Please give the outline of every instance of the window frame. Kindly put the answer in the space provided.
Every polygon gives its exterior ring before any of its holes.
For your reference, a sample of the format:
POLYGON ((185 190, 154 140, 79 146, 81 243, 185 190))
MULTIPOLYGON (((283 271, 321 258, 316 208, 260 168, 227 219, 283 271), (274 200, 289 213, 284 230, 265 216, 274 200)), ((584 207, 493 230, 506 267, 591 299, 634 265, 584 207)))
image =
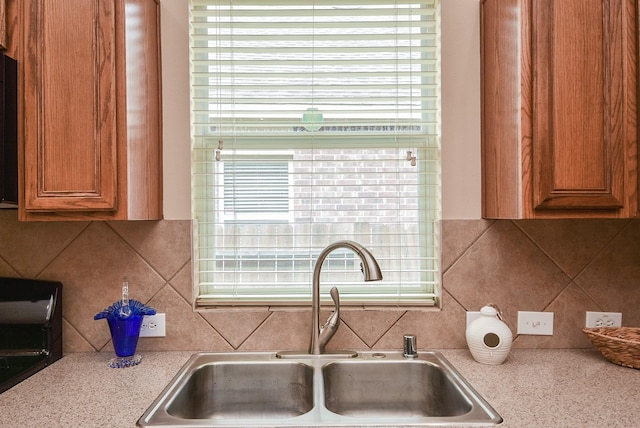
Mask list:
MULTIPOLYGON (((214 147, 216 139, 225 140, 225 146, 229 145, 227 139, 234 140, 233 146, 241 146, 248 150, 258 150, 267 144, 275 150, 285 150, 297 146, 308 146, 307 142, 296 142, 296 138, 282 138, 282 135, 267 136, 247 135, 220 132, 216 135, 195 135, 193 143, 194 147, 214 147)), ((432 254, 435 274, 433 289, 433 298, 429 301, 424 300, 413 302, 407 300, 386 302, 380 301, 359 302, 355 300, 349 304, 355 305, 380 306, 429 306, 439 304, 441 282, 439 265, 440 215, 436 215, 434 219, 421 226, 432 229, 430 235, 435 241, 431 247, 437 254, 432 254)), ((400 132, 396 131, 391 137, 395 139, 398 148, 410 148, 409 152, 418 156, 420 163, 423 159, 423 153, 433 150, 437 152, 439 173, 439 131, 436 135, 426 137, 430 142, 423 148, 413 145, 416 135, 412 132, 400 132)), ((216 299, 202 298, 199 292, 196 301, 196 306, 206 306, 211 307, 233 305, 231 306, 256 305, 280 305, 291 306, 309 304, 304 301, 280 300, 267 297, 258 301, 231 301, 223 302, 216 299)), ((315 129, 301 129, 301 135, 307 130, 306 136, 313 140, 313 145, 326 147, 341 146, 345 144, 346 136, 317 133, 315 129)), ((389 147, 386 141, 391 135, 373 135, 364 133, 359 135, 350 136, 348 143, 356 147, 382 146, 389 147)), ((198 248, 198 227, 196 215, 194 215, 194 255, 198 248)), ((197 257, 194 257, 194 277, 198 283, 199 271, 197 257)), ((421 195, 419 204, 430 205, 425 195, 421 195)), ((360 287, 360 282, 354 280, 353 287, 354 291, 360 287)), ((311 278, 309 274, 309 301, 311 296, 310 284, 311 278)), ((438 202, 441 206, 441 198, 438 194, 438 202)), ((407 154, 407 162, 412 155, 407 154)), ((217 131, 215 127, 208 127, 217 131)), ((225 148, 222 153, 229 149, 225 148)))

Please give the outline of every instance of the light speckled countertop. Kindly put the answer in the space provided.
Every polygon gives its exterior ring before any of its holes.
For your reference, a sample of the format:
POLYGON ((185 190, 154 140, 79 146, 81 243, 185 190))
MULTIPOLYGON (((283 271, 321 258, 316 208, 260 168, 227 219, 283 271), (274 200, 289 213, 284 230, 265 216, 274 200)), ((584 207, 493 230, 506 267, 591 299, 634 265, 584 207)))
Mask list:
MULTIPOLYGON (((604 360, 595 350, 513 350, 505 363, 498 366, 487 366, 476 363, 467 350, 440 350, 443 354, 505 420, 499 427, 640 427, 640 371, 614 365, 604 360)), ((0 395, 0 425, 10 427, 135 427, 137 420, 194 352, 144 352, 142 363, 135 367, 123 369, 107 368, 107 362, 113 355, 109 353, 76 353, 67 355, 49 367, 0 395)))

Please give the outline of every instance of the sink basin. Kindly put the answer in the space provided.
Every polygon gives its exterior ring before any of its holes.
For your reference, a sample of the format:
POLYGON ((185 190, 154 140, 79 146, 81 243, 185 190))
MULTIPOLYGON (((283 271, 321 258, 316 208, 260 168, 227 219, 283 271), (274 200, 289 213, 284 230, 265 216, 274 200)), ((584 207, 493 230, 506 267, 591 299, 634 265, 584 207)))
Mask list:
POLYGON ((502 419, 495 411, 466 381, 439 352, 421 352, 416 359, 405 359, 400 352, 362 352, 353 358, 346 359, 328 354, 314 356, 296 354, 285 359, 277 357, 275 353, 258 352, 250 353, 201 353, 193 355, 137 422, 139 427, 207 427, 368 426, 432 426, 463 425, 488 426, 500 423, 502 419))
POLYGON ((169 415, 183 419, 198 419, 279 418, 288 418, 306 413, 313 408, 313 368, 299 363, 255 362, 239 361, 241 362, 212 362, 196 368, 185 380, 166 409, 169 415))
POLYGON ((324 390, 325 404, 328 410, 341 415, 361 417, 403 417, 407 416, 426 417, 448 417, 465 415, 473 409, 472 403, 460 389, 453 378, 442 367, 423 360, 401 360, 395 361, 334 362, 323 367, 324 390))

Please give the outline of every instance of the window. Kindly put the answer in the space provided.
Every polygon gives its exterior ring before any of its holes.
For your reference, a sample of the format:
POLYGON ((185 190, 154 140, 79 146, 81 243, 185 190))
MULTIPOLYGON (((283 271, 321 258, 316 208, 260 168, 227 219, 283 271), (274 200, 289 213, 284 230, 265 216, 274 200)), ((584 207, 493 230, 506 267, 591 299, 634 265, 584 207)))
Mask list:
POLYGON ((233 222, 251 222, 255 223, 268 222, 286 222, 293 221, 291 208, 293 197, 289 181, 292 156, 284 154, 279 156, 276 152, 259 152, 251 151, 242 155, 227 157, 219 166, 222 176, 222 186, 217 187, 221 194, 216 199, 221 204, 222 221, 226 224, 233 222))
POLYGON ((439 257, 440 185, 440 117, 439 4, 437 0, 303 0, 294 2, 282 0, 191 0, 192 162, 192 202, 194 222, 194 267, 198 290, 197 305, 309 304, 314 260, 326 246, 344 238, 358 242, 372 251, 383 271, 384 281, 364 283, 358 258, 347 250, 333 252, 324 263, 322 286, 339 286, 342 304, 373 305, 428 305, 437 303, 440 284, 439 257))

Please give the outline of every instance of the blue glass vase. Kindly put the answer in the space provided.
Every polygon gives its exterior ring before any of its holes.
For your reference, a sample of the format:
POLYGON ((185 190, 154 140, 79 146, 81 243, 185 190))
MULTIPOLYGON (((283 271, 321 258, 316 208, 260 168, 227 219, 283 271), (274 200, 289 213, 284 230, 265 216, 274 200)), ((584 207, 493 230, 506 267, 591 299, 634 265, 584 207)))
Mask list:
POLYGON ((133 314, 126 318, 115 317, 107 319, 112 339, 115 352, 118 357, 129 357, 134 355, 136 349, 142 323, 144 315, 139 315, 133 314))

